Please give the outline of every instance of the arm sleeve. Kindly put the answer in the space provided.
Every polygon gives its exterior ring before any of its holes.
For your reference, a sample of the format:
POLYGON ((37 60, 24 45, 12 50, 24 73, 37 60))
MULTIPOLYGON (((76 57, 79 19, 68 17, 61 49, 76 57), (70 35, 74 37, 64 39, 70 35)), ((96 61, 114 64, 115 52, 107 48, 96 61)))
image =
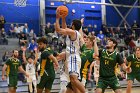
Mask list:
POLYGON ((124 61, 120 54, 118 52, 117 54, 117 58, 116 56, 117 62, 119 65, 120 65, 124 63, 124 61))
POLYGON ((41 58, 44 59, 48 58, 51 54, 51 52, 50 51, 46 51, 42 53, 41 58))

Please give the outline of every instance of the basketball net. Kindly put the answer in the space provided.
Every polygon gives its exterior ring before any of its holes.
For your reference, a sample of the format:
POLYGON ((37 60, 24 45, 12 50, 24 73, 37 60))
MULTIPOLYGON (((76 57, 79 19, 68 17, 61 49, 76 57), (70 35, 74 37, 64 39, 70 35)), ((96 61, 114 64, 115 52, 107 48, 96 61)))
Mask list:
POLYGON ((14 0, 14 2, 15 6, 20 7, 26 7, 26 4, 27 0, 14 0))

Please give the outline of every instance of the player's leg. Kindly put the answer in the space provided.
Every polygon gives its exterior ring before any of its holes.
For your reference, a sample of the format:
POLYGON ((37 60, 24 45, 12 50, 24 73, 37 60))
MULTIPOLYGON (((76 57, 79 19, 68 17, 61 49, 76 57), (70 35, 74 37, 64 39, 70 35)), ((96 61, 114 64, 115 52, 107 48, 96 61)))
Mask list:
POLYGON ((71 73, 70 76, 70 81, 73 87, 74 87, 74 91, 77 93, 76 91, 80 90, 80 92, 85 93, 85 88, 82 83, 78 80, 78 75, 75 75, 78 73, 71 73))
POLYGON ((50 89, 45 88, 45 93, 50 93, 50 89))
POLYGON ((33 92, 32 83, 33 82, 29 82, 29 89, 30 93, 32 93, 33 92))
POLYGON ((127 86, 126 93, 131 93, 131 90, 134 79, 135 76, 132 74, 127 74, 127 86))
POLYGON ((73 90, 67 87, 66 93, 74 93, 73 90))
POLYGON ((9 92, 7 93, 16 93, 16 88, 14 87, 9 87, 9 92))
POLYGON ((36 93, 37 91, 37 85, 36 80, 33 80, 34 92, 36 93))
POLYGON ((72 87, 74 87, 74 89, 72 90, 77 91, 80 90, 80 92, 85 93, 85 88, 82 83, 79 81, 80 78, 79 78, 80 76, 81 61, 80 61, 81 59, 80 58, 78 59, 78 57, 77 57, 77 61, 76 62, 74 61, 74 62, 68 62, 68 71, 69 71, 69 75, 70 75, 70 82, 71 82, 72 87), (79 60, 79 61, 78 61, 79 60))

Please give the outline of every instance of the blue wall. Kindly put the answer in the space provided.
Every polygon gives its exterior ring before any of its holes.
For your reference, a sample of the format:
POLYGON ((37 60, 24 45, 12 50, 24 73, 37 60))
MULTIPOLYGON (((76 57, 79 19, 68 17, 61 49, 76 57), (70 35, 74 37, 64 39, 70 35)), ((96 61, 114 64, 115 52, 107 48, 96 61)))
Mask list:
MULTIPOLYGON (((122 19, 113 6, 107 6, 106 9, 106 15, 107 25, 110 26, 118 26, 120 22, 122 19)), ((137 20, 138 24, 140 24, 140 20, 139 16, 140 10, 137 8, 133 8, 127 17, 126 20, 130 25, 131 26, 132 25, 134 20, 137 20)), ((112 1, 116 4, 134 5, 132 4, 136 1, 134 0, 114 0, 112 1)), ((120 11, 123 16, 125 16, 129 10, 131 8, 117 7, 119 11, 120 11)), ((106 0, 106 3, 111 3, 107 0, 106 0)), ((137 3, 136 5, 138 5, 137 3)))
MULTIPOLYGON (((69 11, 69 16, 68 14, 66 21, 68 22, 66 23, 70 25, 73 19, 80 19, 84 17, 82 17, 83 13, 84 15, 85 20, 84 25, 87 26, 90 24, 93 26, 95 23, 98 27, 98 31, 100 29, 101 25, 101 6, 99 5, 88 4, 84 4, 74 3, 76 4, 67 3, 66 6, 68 7, 69 11), (75 14, 72 14, 72 9, 75 9, 76 13, 75 11, 75 14), (94 10, 92 7, 91 9, 91 6, 95 6, 94 10)), ((57 7, 57 6, 65 4, 62 2, 54 2, 54 6, 50 6, 52 5, 50 3, 52 2, 47 1, 46 4, 46 23, 49 22, 52 24, 55 22, 55 11, 57 7)), ((97 2, 100 2, 100 0, 97 0, 97 2)), ((91 0, 86 0, 89 1, 93 1, 91 0)))
MULTIPOLYGON (((7 23, 28 23, 28 25, 30 29, 34 29, 35 33, 38 33, 39 31, 39 22, 40 12, 39 8, 40 9, 38 5, 38 0, 27 0, 27 4, 31 4, 32 5, 28 5, 25 7, 17 7, 13 4, 5 4, 8 3, 12 3, 15 1, 13 0, 0 0, 0 2, 6 2, 4 3, 0 3, 0 15, 3 15, 5 18, 7 23)), ((6 24, 5 27, 6 31, 8 31, 10 24, 6 24)))

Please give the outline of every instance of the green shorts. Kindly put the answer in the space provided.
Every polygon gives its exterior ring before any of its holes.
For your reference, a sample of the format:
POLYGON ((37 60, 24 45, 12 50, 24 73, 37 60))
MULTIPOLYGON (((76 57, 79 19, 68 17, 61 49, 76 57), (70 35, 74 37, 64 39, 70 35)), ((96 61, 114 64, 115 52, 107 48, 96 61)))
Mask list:
POLYGON ((46 88, 47 89, 51 90, 53 83, 53 82, 55 78, 55 76, 47 76, 44 72, 43 77, 42 75, 38 84, 37 83, 37 88, 42 89, 46 88))
POLYGON ((11 87, 17 88, 18 78, 17 76, 10 76, 7 78, 8 86, 11 87))
POLYGON ((121 88, 116 76, 114 76, 110 78, 105 78, 99 77, 99 82, 98 80, 97 88, 102 88, 100 89, 104 90, 109 86, 111 88, 115 91, 116 89, 120 89, 121 88))
POLYGON ((134 81, 134 79, 135 79, 140 82, 140 74, 139 73, 135 74, 133 73, 129 73, 131 74, 127 74, 127 80, 131 80, 134 81))

